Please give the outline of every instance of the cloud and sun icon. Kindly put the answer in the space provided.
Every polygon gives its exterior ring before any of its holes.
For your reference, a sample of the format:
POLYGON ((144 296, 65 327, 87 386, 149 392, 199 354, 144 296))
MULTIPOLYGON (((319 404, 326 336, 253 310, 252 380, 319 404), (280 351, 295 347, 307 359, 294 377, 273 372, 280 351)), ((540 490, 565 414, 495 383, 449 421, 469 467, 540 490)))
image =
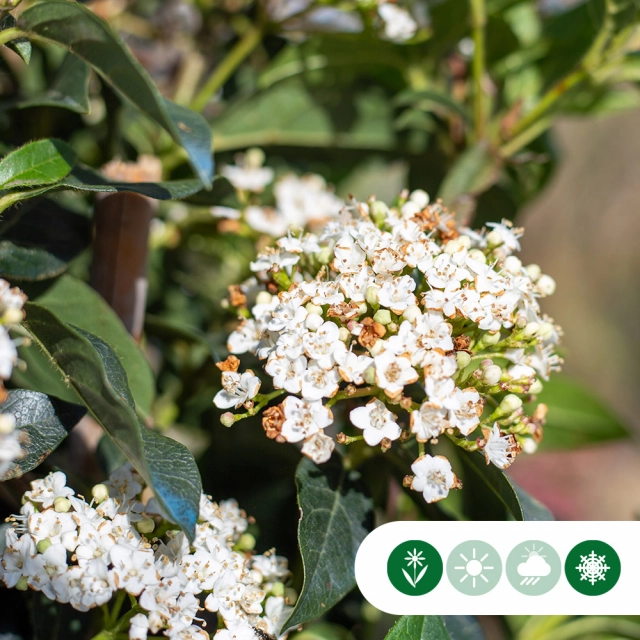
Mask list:
POLYGON ((519 585, 523 586, 534 585, 538 583, 541 578, 549 576, 551 572, 551 566, 545 561, 546 555, 540 555, 544 549, 543 545, 537 550, 534 542, 531 549, 525 547, 526 553, 520 557, 525 558, 525 562, 518 564, 517 569, 517 573, 523 578, 519 585))

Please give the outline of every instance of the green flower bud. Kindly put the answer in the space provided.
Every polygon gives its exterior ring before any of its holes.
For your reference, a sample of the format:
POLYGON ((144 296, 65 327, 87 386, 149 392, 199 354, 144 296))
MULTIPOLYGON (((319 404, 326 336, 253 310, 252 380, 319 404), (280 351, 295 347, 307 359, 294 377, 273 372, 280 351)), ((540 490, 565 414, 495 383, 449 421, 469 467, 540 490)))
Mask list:
POLYGON ((371 215, 373 219, 376 224, 382 224, 386 219, 389 211, 387 206, 384 202, 380 201, 375 201, 371 204, 370 211, 371 215))
POLYGON ((65 497, 57 497, 54 501, 54 510, 58 513, 66 513, 70 511, 72 506, 70 501, 65 497))
POLYGON ((28 580, 27 576, 22 576, 19 580, 15 587, 18 590, 23 591, 27 591, 28 589, 28 580))
POLYGON ((310 302, 305 305, 305 308, 309 314, 313 314, 322 316, 323 314, 323 310, 321 306, 314 304, 310 302))
POLYGON ((373 319, 383 325, 389 325, 392 321, 391 314, 389 310, 385 309, 379 309, 373 317, 373 319))
POLYGON ((99 504, 103 502, 109 498, 109 490, 107 486, 103 484, 98 484, 93 487, 91 492, 93 497, 97 504, 99 504))
POLYGON ((522 332, 522 336, 526 339, 530 339, 536 336, 539 332, 540 326, 537 322, 529 322, 525 327, 522 332))
POLYGON ((415 305, 411 305, 406 309, 402 315, 403 319, 413 323, 417 319, 422 316, 422 312, 419 307, 415 305))
POLYGON ((375 286, 370 286, 366 288, 365 297, 368 304, 374 307, 379 307, 379 303, 378 296, 379 287, 375 286))
POLYGON ((500 366, 492 364, 484 368, 482 380, 486 385, 492 386, 498 384, 501 378, 502 374, 502 370, 500 366))
POLYGON ((459 370, 463 370, 469 365, 471 360, 471 356, 467 353, 463 351, 458 351, 456 354, 457 365, 459 370))
POLYGON ((522 407, 523 402, 521 398, 513 394, 508 394, 502 401, 499 406, 498 410, 502 415, 506 415, 510 414, 514 412, 522 407))
POLYGON ((375 368, 373 367, 369 367, 365 370, 364 375, 365 380, 369 385, 373 385, 376 383, 375 376, 375 368))
POLYGON ((246 551, 250 551, 254 549, 256 544, 256 539, 252 534, 248 533, 244 533, 240 538, 236 546, 240 550, 246 551))
POLYGON ((340 327, 339 332, 339 340, 345 343, 347 343, 351 338, 351 332, 345 327, 340 327))
POLYGON ((235 415, 230 412, 226 412, 221 415, 220 422, 226 427, 231 427, 235 422, 235 415))
POLYGON ((48 538, 46 538, 39 541, 36 546, 38 552, 40 553, 44 553, 48 548, 52 546, 52 541, 48 538))
POLYGON ((271 592, 273 596, 280 597, 284 596, 285 590, 285 585, 281 582, 275 582, 273 585, 271 592))
POLYGON ((328 247, 323 247, 321 251, 315 254, 316 258, 320 264, 327 265, 332 261, 334 257, 334 253, 332 248, 328 247))
POLYGON ((149 534, 153 532, 155 528, 155 522, 150 518, 144 518, 135 524, 136 528, 140 534, 149 534))
POLYGON ((530 385, 529 389, 529 393, 536 395, 542 392, 543 388, 543 386, 542 382, 538 379, 537 379, 530 385))

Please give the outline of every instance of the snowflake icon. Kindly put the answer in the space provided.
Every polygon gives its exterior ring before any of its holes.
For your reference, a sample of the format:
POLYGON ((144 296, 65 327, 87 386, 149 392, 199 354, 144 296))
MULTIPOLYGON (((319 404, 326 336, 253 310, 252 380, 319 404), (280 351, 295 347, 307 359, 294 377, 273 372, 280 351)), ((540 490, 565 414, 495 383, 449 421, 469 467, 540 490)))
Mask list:
POLYGON ((606 581, 606 572, 611 568, 605 563, 606 555, 597 555, 593 549, 588 555, 580 555, 581 562, 576 568, 580 573, 580 580, 588 580, 592 586, 598 581, 606 581))

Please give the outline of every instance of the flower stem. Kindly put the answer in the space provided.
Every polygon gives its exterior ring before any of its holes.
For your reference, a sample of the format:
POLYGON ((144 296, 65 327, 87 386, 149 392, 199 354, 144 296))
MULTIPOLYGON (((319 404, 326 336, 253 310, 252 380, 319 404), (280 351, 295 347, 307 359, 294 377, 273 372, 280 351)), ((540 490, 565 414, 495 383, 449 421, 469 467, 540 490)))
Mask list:
POLYGON ((22 37, 26 37, 26 33, 17 27, 13 27, 0 31, 0 45, 4 45, 11 41, 22 37))
POLYGON ((348 394, 344 391, 339 392, 334 396, 327 401, 326 406, 330 407, 340 400, 368 396, 372 395, 376 393, 376 389, 372 386, 358 388, 354 393, 348 394))
POLYGON ((255 415, 266 405, 272 400, 277 397, 283 395, 286 391, 283 389, 278 389, 269 394, 264 395, 260 394, 260 400, 250 409, 246 413, 240 414, 234 414, 234 420, 235 422, 255 415))
POLYGON ((476 140, 480 140, 484 138, 487 118, 486 105, 486 97, 483 90, 483 82, 485 74, 485 37, 486 13, 485 0, 470 0, 472 31, 472 35, 475 47, 472 65, 473 84, 474 116, 476 140))
POLYGON ((263 36, 263 28, 259 25, 252 25, 212 73, 207 80, 192 102, 191 108, 197 111, 202 111, 216 91, 222 87, 240 65, 251 53, 258 45, 261 41, 263 36))

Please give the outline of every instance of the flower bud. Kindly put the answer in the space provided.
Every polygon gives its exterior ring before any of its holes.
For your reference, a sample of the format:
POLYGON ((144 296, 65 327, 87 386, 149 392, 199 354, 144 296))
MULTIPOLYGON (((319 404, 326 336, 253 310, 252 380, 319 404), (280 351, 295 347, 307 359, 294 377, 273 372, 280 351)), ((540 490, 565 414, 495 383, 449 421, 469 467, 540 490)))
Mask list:
POLYGON ((143 518, 135 525, 138 532, 142 534, 149 534, 153 532, 155 528, 155 522, 150 518, 143 518))
POLYGON ((380 201, 374 201, 371 206, 371 215, 375 223, 379 224, 383 223, 386 219, 389 211, 387 206, 384 202, 380 201))
POLYGON ((272 595, 276 596, 277 597, 281 597, 284 595, 285 589, 285 585, 281 582, 274 582, 271 591, 272 595))
POLYGON ((334 251, 332 247, 323 247, 320 252, 316 253, 316 257, 320 264, 327 265, 333 261, 334 257, 334 251))
POLYGON ((252 534, 248 533, 241 534, 241 536, 236 545, 238 549, 245 551, 250 551, 254 549, 256 544, 256 539, 252 534))
POLYGON ((91 492, 92 496, 98 505, 109 498, 109 491, 108 487, 104 484, 98 484, 93 487, 91 492))
POLYGON ((247 150, 245 156, 245 162, 247 167, 254 168, 258 168, 262 167, 265 161, 265 154, 263 150, 255 147, 247 150))
POLYGON ((310 302, 305 305, 305 308, 309 314, 313 314, 321 316, 323 315, 323 311, 322 307, 311 302, 310 302))
POLYGON ((456 358, 458 369, 461 370, 465 369, 469 364, 471 360, 471 356, 464 351, 457 351, 456 354, 456 358))
POLYGON ((508 272, 515 275, 520 273, 522 268, 522 263, 518 257, 514 256, 507 256, 504 261, 504 269, 508 272))
POLYGON ((364 377, 366 382, 370 385, 374 385, 376 383, 375 376, 375 368, 371 366, 366 369, 364 373, 364 377))
POLYGON ((220 422, 226 427, 231 427, 235 422, 235 415, 231 412, 224 412, 220 418, 220 422))
POLYGON ((52 546, 52 541, 48 538, 44 538, 37 543, 36 547, 38 552, 42 554, 50 547, 52 546))
POLYGON ((364 315, 369 312, 369 308, 366 302, 362 302, 359 304, 358 311, 358 316, 364 315))
POLYGON ((540 324, 540 327, 538 332, 538 336, 540 340, 546 340, 552 337, 556 330, 555 326, 550 322, 544 322, 540 324))
POLYGON ((383 325, 389 325, 392 321, 391 314, 389 310, 385 309, 379 309, 373 317, 374 321, 378 322, 383 325))
POLYGON ((556 286, 555 280, 550 276, 543 274, 538 279, 536 283, 536 288, 541 296, 547 296, 551 295, 555 292, 556 286))
POLYGON ((421 211, 421 207, 413 201, 409 200, 401 207, 401 213, 404 218, 409 218, 415 215, 421 211))
POLYGON ((533 438, 525 438, 521 440, 522 451, 528 454, 532 454, 536 452, 538 445, 533 438))
POLYGON ((497 247, 503 244, 503 239, 501 234, 497 231, 494 230, 486 235, 487 244, 490 249, 497 247))
POLYGON ((6 324, 17 324, 21 322, 24 318, 24 314, 21 309, 13 308, 8 308, 2 316, 2 321, 6 324))
POLYGON ((22 576, 17 583, 15 587, 18 590, 23 591, 27 591, 28 589, 28 577, 26 576, 22 576))
POLYGON ((12 414, 7 413, 3 414, 0 414, 0 435, 7 435, 11 433, 15 430, 15 418, 12 414))
POLYGON ((502 370, 500 366, 492 364, 484 368, 482 380, 486 385, 493 386, 497 384, 500 380, 502 376, 502 370))
POLYGON ((469 258, 482 264, 486 264, 486 256, 481 250, 473 248, 468 253, 469 258))
POLYGON ((523 403, 521 398, 513 394, 508 394, 502 401, 499 406, 498 410, 502 415, 506 415, 511 414, 521 408, 523 403))
POLYGON ((488 346, 492 346, 498 343, 501 339, 501 335, 499 331, 493 333, 484 333, 480 339, 477 344, 477 348, 480 350, 488 346))
POLYGON ((315 332, 324 324, 324 320, 321 316, 314 313, 310 313, 305 320, 305 327, 310 331, 315 332))
POLYGON ((428 193, 421 189, 417 189, 410 193, 409 200, 414 203, 422 210, 429 204, 430 200, 428 193))
POLYGON ((536 336, 539 332, 540 326, 537 322, 529 322, 525 327, 522 332, 522 336, 526 339, 530 339, 536 336))
POLYGON ((536 395, 542 392, 543 388, 543 384, 542 383, 539 379, 535 379, 535 381, 530 385, 529 389, 529 393, 536 395))
POLYGON ((378 295, 379 287, 373 285, 366 288, 365 297, 368 304, 377 308, 379 305, 378 295))
POLYGON ((270 304, 272 300, 272 296, 269 292, 265 291, 262 291, 257 294, 256 299, 256 304, 262 305, 266 305, 270 304))
POLYGON ((347 343, 351 338, 351 332, 345 327, 340 327, 339 332, 339 340, 345 343, 347 343))
POLYGON ((385 341, 378 339, 369 349, 370 354, 373 358, 374 357, 380 354, 384 350, 385 346, 385 341))
POLYGON ((412 323, 422 316, 422 312, 419 307, 415 305, 411 305, 405 310, 402 316, 404 320, 406 320, 412 323))
POLYGON ((533 282, 537 281, 541 274, 541 268, 536 264, 531 264, 527 266, 526 265, 525 269, 527 273, 533 282))
POLYGON ((55 512, 60 513, 68 513, 71 509, 72 506, 70 501, 66 497, 58 496, 54 501, 54 508, 55 512))

